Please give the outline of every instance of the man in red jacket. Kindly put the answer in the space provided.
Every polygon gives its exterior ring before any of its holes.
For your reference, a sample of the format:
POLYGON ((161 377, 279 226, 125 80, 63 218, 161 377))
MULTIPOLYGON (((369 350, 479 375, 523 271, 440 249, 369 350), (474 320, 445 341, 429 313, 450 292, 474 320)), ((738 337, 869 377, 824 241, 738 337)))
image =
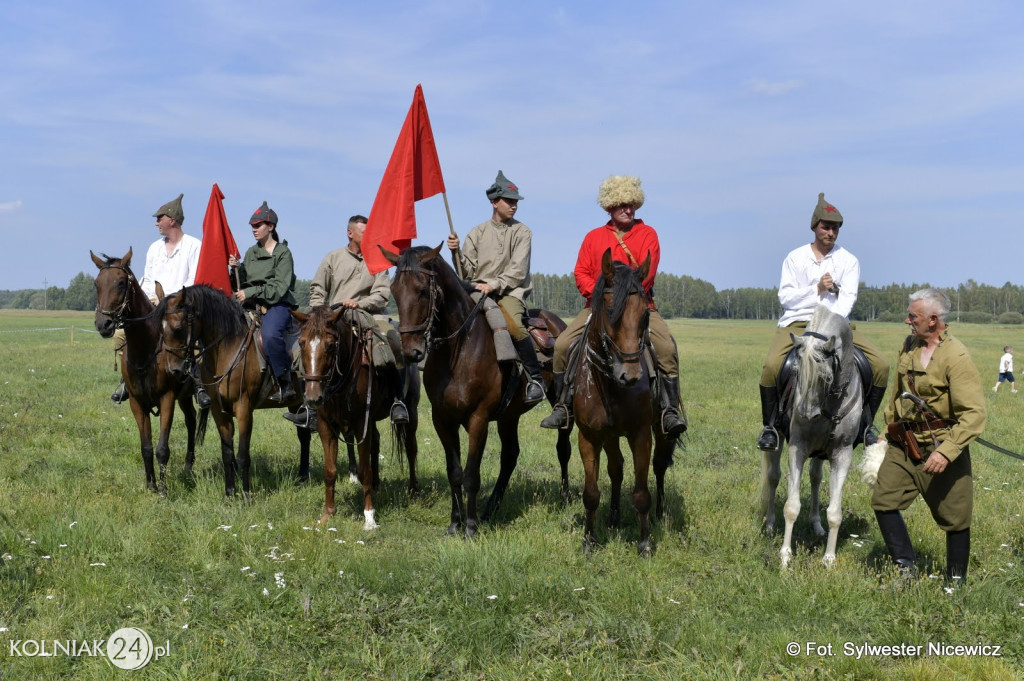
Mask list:
POLYGON ((566 371, 569 347, 583 332, 590 314, 590 299, 595 283, 602 272, 601 260, 605 251, 611 247, 612 258, 635 269, 650 255, 651 263, 648 275, 643 282, 650 310, 649 335, 657 357, 660 391, 661 417, 659 421, 663 433, 670 437, 680 436, 688 427, 680 412, 677 344, 656 308, 653 297, 653 287, 660 259, 660 245, 656 231, 634 215, 645 201, 640 179, 632 176, 611 176, 602 183, 597 203, 609 214, 610 221, 588 233, 580 249, 574 273, 577 287, 587 302, 580 314, 559 336, 556 342, 553 363, 555 386, 559 399, 552 412, 541 424, 544 428, 566 428, 572 423, 571 402, 571 385, 567 391, 566 371))

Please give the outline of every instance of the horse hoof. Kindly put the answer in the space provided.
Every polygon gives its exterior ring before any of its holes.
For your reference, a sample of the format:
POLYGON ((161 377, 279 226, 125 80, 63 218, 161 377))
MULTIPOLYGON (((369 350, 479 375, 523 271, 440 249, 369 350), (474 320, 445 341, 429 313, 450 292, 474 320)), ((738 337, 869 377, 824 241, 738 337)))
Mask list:
POLYGON ((363 529, 367 531, 377 529, 379 526, 375 519, 375 510, 372 509, 368 510, 364 510, 364 518, 365 520, 363 529))
POLYGON ((477 532, 477 528, 476 523, 468 522, 465 529, 465 537, 468 539, 472 539, 476 536, 477 532))
POLYGON ((653 553, 653 545, 649 540, 641 541, 638 547, 638 555, 642 558, 650 558, 653 553))
POLYGON ((459 527, 459 523, 453 523, 448 526, 446 532, 447 536, 452 537, 458 534, 459 527))
POLYGON ((608 520, 608 528, 618 528, 621 520, 619 513, 614 512, 609 515, 608 520))
POLYGON ((350 473, 349 477, 349 481, 350 483, 355 485, 359 485, 360 483, 359 479, 357 475, 353 473, 350 473))
POLYGON ((592 537, 584 538, 582 545, 583 555, 587 557, 591 556, 596 548, 597 544, 596 540, 592 537))

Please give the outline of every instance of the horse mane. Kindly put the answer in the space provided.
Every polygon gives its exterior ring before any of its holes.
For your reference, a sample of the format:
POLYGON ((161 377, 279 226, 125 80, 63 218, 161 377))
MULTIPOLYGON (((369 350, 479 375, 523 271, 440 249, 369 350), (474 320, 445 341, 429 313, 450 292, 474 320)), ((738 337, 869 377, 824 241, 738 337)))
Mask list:
MULTIPOLYGON (((204 284, 185 287, 181 292, 184 297, 184 304, 193 306, 197 317, 201 318, 205 327, 209 329, 212 335, 220 337, 239 337, 248 333, 248 321, 241 305, 218 289, 204 284)), ((159 318, 163 317, 169 296, 160 301, 155 316, 159 318)))
POLYGON ((821 380, 826 391, 830 389, 833 382, 837 380, 845 380, 853 368, 853 363, 841 361, 852 349, 852 333, 846 320, 823 305, 819 305, 807 326, 807 331, 834 338, 833 350, 840 358, 840 376, 821 370, 827 364, 823 348, 824 342, 811 336, 802 344, 797 381, 800 394, 807 394, 813 384, 821 380))
MULTIPOLYGON (((619 322, 624 312, 626 302, 630 293, 635 292, 644 295, 642 283, 639 277, 638 271, 616 260, 613 264, 614 268, 614 274, 612 286, 612 299, 607 311, 610 323, 614 325, 619 322)), ((605 311, 605 304, 604 295, 606 291, 607 283, 606 279, 603 275, 598 275, 591 297, 591 305, 594 313, 605 311)))

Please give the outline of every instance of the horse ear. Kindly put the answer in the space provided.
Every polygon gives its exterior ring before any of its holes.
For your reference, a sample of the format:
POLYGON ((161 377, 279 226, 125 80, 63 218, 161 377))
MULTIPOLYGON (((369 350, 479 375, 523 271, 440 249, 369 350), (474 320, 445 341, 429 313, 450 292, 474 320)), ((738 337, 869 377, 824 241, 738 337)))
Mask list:
POLYGON ((611 248, 607 248, 603 254, 602 259, 602 272, 608 284, 610 285, 614 277, 614 262, 612 259, 611 248))
POLYGON ((339 307, 331 313, 331 314, 328 318, 329 324, 334 325, 345 311, 345 307, 339 307))
POLYGON ((823 347, 823 352, 827 353, 831 353, 834 349, 836 342, 836 336, 830 336, 826 342, 823 347))
POLYGON ((638 270, 641 280, 645 280, 649 274, 651 263, 651 255, 649 251, 645 259, 641 264, 638 270))
POLYGON ((425 262, 439 256, 444 242, 443 242, 436 247, 420 258, 420 262, 425 262))
POLYGON ((300 324, 306 322, 308 318, 308 314, 302 312, 297 310, 289 310, 290 315, 300 323, 300 324))
POLYGON ((97 267, 102 270, 106 265, 103 259, 102 259, 97 256, 90 250, 90 255, 92 260, 97 267))
POLYGON ((155 290, 158 301, 162 301, 166 296, 163 288, 160 282, 156 281, 155 284, 155 290))
POLYGON ((794 347, 801 346, 802 344, 802 338, 798 337, 792 333, 790 333, 791 340, 794 347))
POLYGON ((378 244, 378 247, 387 261, 393 265, 398 265, 399 255, 392 252, 386 249, 382 246, 378 244))
POLYGON ((123 257, 121 262, 122 266, 129 267, 132 256, 132 248, 130 247, 126 255, 123 257))

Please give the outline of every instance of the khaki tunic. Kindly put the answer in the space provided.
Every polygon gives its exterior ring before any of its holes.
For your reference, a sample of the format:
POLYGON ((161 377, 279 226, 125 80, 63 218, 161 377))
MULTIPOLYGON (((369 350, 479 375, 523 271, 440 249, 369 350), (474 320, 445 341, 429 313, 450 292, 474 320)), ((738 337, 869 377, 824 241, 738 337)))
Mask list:
POLYGON ((513 219, 508 223, 489 220, 473 228, 466 237, 459 253, 464 279, 473 283, 484 283, 492 287, 496 298, 512 296, 525 303, 532 290, 530 270, 532 232, 526 225, 513 219))
POLYGON ((924 460, 933 451, 938 451, 951 462, 943 473, 934 475, 921 472, 922 463, 914 462, 899 448, 890 445, 878 473, 878 482, 872 495, 872 508, 877 511, 905 510, 918 495, 923 496, 939 526, 947 532, 970 528, 973 500, 973 485, 968 445, 983 432, 986 419, 986 405, 981 379, 965 346, 946 330, 925 369, 920 362, 921 343, 912 337, 908 338, 898 356, 896 380, 885 410, 885 423, 900 421, 924 422, 925 418, 915 412, 911 401, 898 398, 901 393, 910 390, 908 376, 914 376, 915 391, 938 417, 958 420, 953 426, 933 432, 938 446, 934 445, 928 431, 916 435, 924 460))
POLYGON ((319 265, 310 287, 310 306, 314 307, 325 304, 333 306, 347 299, 356 300, 359 308, 373 314, 381 314, 385 312, 390 296, 390 279, 385 269, 376 275, 370 273, 361 255, 356 255, 346 247, 331 251, 319 265))

